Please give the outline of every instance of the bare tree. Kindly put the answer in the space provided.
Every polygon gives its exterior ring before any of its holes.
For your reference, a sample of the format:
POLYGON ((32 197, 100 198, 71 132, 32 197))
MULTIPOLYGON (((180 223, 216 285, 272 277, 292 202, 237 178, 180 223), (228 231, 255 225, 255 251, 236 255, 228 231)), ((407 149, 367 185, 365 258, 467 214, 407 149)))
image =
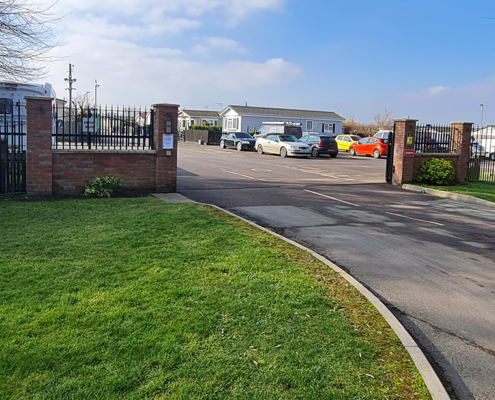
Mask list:
POLYGON ((392 112, 385 109, 383 114, 377 114, 373 117, 374 121, 375 124, 378 129, 392 129, 394 122, 394 120, 392 116, 392 112))
POLYGON ((86 94, 80 93, 76 94, 78 95, 73 96, 73 103, 79 107, 81 109, 90 107, 94 102, 93 95, 90 93, 86 92, 86 94))
POLYGON ((53 59, 47 53, 61 43, 55 39, 52 29, 60 19, 54 10, 54 5, 46 6, 42 4, 35 4, 25 0, 0 0, 0 78, 6 80, 27 81, 42 77, 47 73, 48 65, 53 59))

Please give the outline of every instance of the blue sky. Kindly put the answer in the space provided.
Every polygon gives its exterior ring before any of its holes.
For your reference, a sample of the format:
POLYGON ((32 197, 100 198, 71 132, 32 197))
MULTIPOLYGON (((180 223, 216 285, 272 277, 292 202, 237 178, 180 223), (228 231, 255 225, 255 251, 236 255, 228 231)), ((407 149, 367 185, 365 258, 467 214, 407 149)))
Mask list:
POLYGON ((454 120, 480 121, 480 103, 484 104, 484 123, 495 123, 495 2, 450 0, 380 1, 348 0, 344 2, 312 0, 106 0, 62 0, 57 4, 63 13, 69 13, 59 25, 56 32, 65 38, 64 45, 55 50, 53 54, 64 58, 52 65, 51 74, 46 80, 54 85, 59 98, 67 95, 63 78, 67 75, 68 63, 74 63, 77 93, 94 92, 94 79, 100 84, 98 100, 105 104, 148 105, 160 102, 176 103, 186 108, 217 110, 221 107, 215 103, 279 107, 337 111, 344 117, 354 116, 358 121, 371 121, 374 115, 388 109, 397 118, 409 117, 432 123, 447 123, 454 120))

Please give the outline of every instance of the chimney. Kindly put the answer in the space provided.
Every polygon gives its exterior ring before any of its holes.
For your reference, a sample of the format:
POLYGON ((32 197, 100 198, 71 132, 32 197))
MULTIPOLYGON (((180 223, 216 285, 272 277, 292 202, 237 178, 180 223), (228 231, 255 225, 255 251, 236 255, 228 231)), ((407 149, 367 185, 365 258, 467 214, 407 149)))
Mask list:
POLYGON ((247 100, 245 103, 246 108, 248 105, 247 100))

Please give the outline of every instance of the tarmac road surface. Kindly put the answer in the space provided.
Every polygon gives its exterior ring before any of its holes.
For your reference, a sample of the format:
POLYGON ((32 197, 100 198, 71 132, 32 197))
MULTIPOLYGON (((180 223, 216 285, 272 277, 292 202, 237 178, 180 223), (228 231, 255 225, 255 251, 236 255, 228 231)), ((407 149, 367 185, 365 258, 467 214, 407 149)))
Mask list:
POLYGON ((180 143, 178 188, 179 192, 196 201, 218 205, 296 241, 318 252, 348 271, 387 304, 432 360, 435 367, 453 388, 458 399, 494 400, 495 393, 495 209, 406 191, 384 183, 385 160, 341 154, 335 159, 324 157, 309 159, 286 158, 187 143, 180 143))

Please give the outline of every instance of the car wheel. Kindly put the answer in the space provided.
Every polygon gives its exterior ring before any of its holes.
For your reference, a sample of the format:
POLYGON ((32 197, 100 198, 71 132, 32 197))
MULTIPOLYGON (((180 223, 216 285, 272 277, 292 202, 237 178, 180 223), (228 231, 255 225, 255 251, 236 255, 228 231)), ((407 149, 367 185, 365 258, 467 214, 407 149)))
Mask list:
POLYGON ((490 159, 493 161, 495 161, 495 153, 491 153, 493 154, 490 154, 490 159))
POLYGON ((225 144, 224 140, 221 140, 220 144, 220 148, 223 149, 225 148, 225 144))
POLYGON ((316 157, 318 157, 319 153, 318 149, 315 146, 311 151, 311 156, 316 157))
POLYGON ((257 150, 259 154, 263 154, 264 153, 262 145, 259 145, 257 149, 257 150))
POLYGON ((284 158, 287 156, 287 149, 284 147, 282 147, 280 151, 280 155, 283 159, 284 158))
POLYGON ((372 154, 375 159, 377 159, 381 157, 380 153, 379 151, 375 149, 373 152, 373 154, 372 154))
POLYGON ((350 148, 349 150, 349 154, 352 156, 355 156, 356 154, 356 152, 354 148, 350 148))
POLYGON ((337 156, 337 154, 330 154, 330 158, 336 158, 337 156))
POLYGON ((239 151, 242 151, 242 143, 240 142, 238 142, 236 148, 237 146, 237 150, 239 151))

